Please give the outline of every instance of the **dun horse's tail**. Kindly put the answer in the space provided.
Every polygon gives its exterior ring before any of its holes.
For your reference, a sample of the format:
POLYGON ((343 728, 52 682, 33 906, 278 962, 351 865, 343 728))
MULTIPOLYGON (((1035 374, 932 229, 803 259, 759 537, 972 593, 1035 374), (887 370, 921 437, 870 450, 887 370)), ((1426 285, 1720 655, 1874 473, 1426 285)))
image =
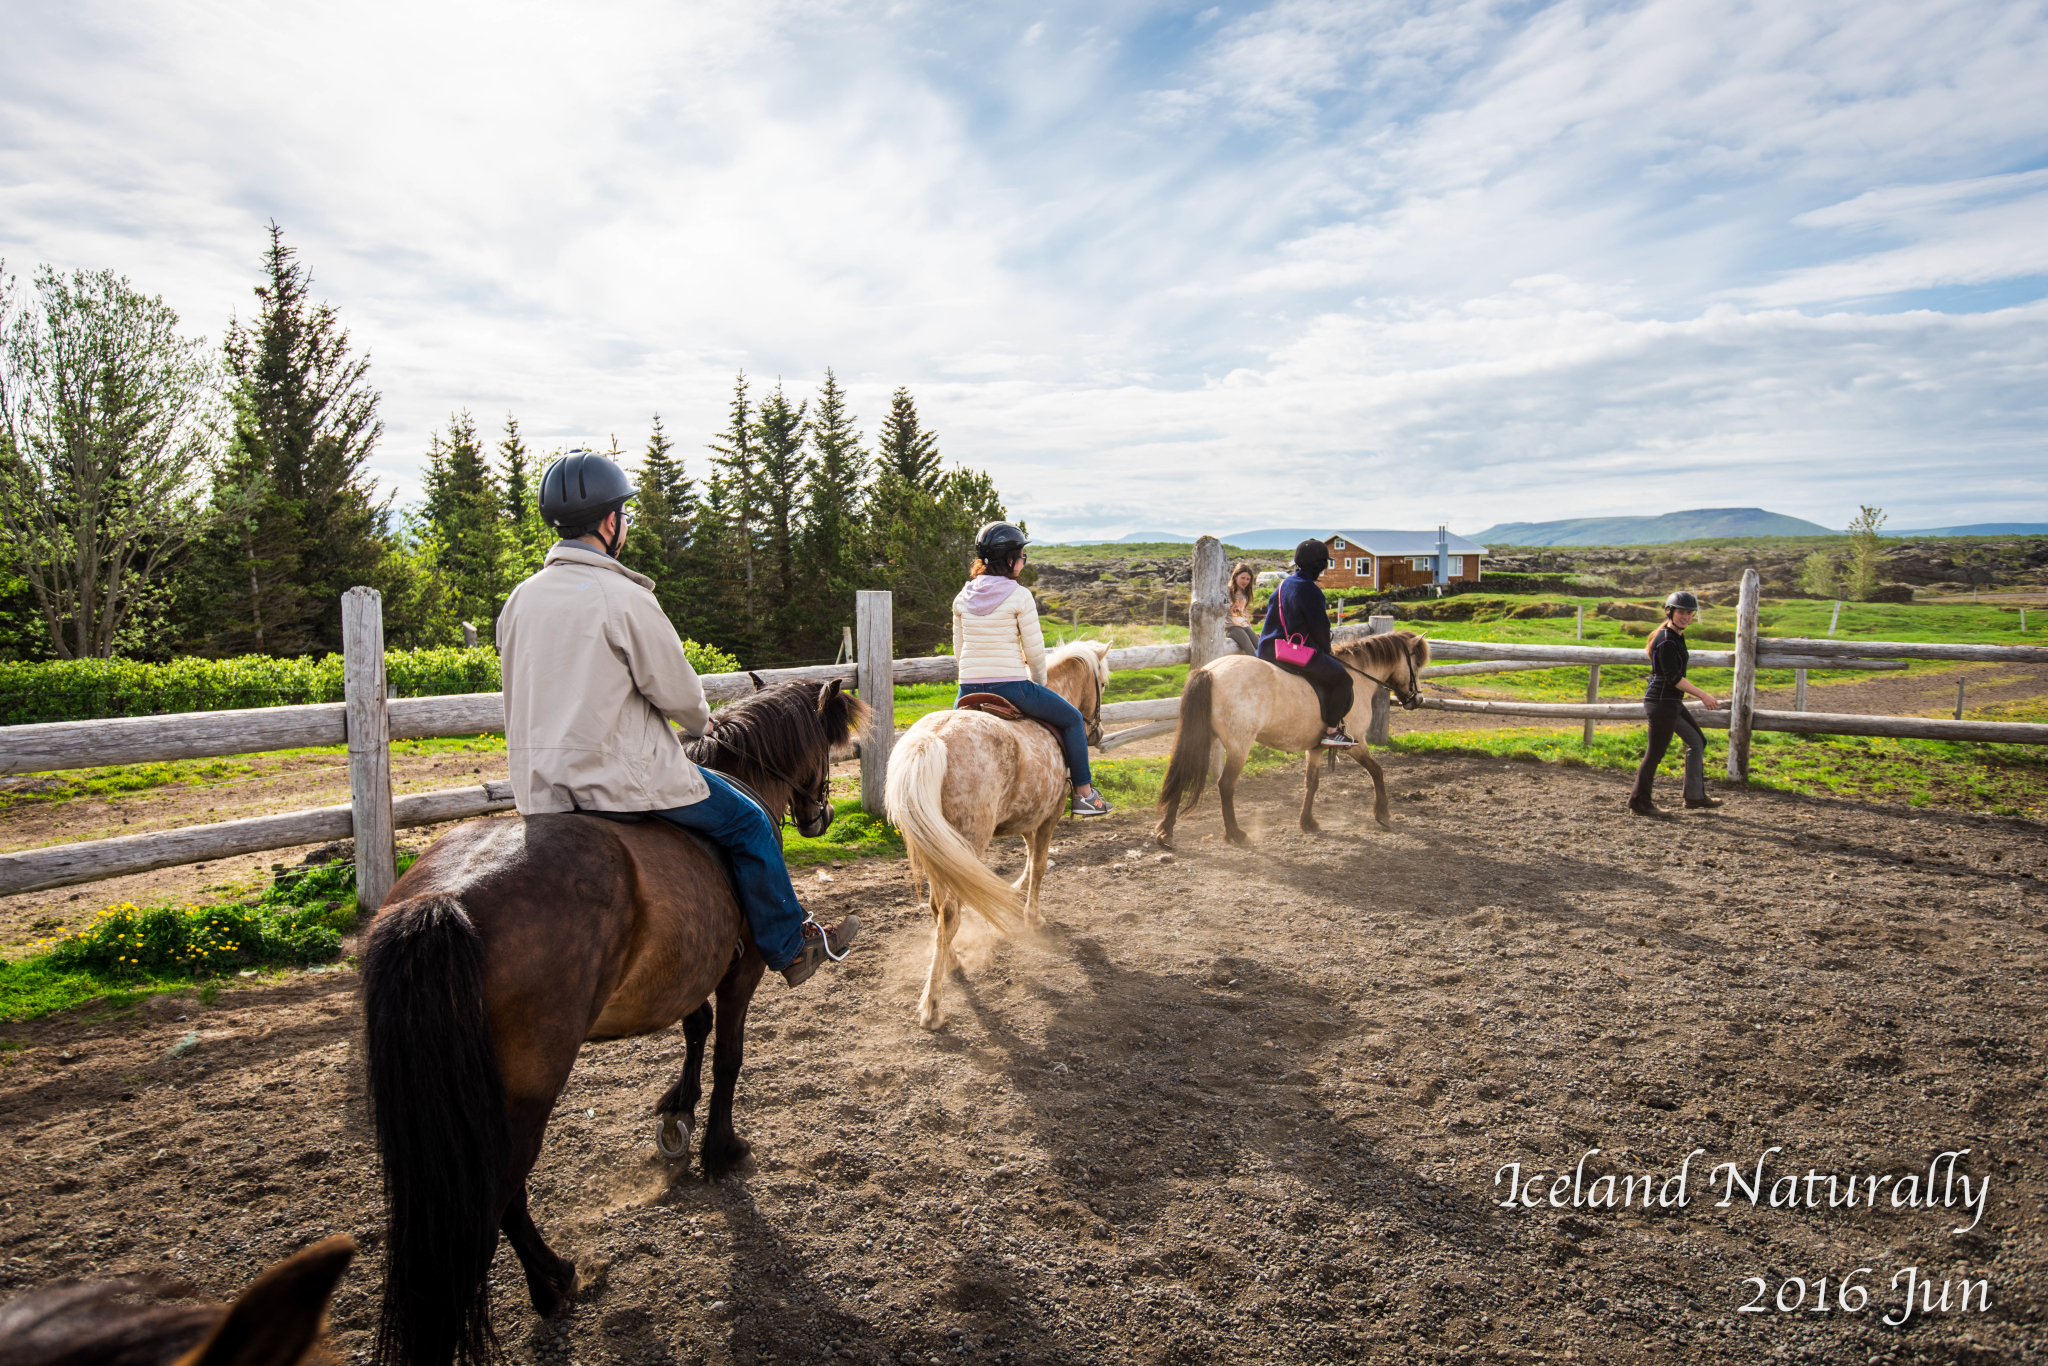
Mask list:
POLYGON ((986 867, 977 853, 944 816, 942 791, 947 769, 947 748, 942 736, 914 728, 890 754, 885 793, 886 808, 891 821, 902 831, 914 874, 920 869, 933 884, 934 903, 945 893, 973 909, 996 928, 1009 933, 1021 913, 1016 890, 986 867))
POLYGON ((493 1361, 499 1352, 490 1321, 488 1270, 496 1248, 509 1149, 504 1087, 485 1011, 482 942, 458 898, 440 895, 414 898, 384 910, 368 933, 362 961, 368 1085, 387 1201, 387 1270, 375 1355, 381 1366, 446 1366, 453 1357, 470 1366, 493 1361))
POLYGON ((1205 668, 1191 672, 1181 699, 1177 736, 1158 803, 1162 811, 1178 807, 1183 801, 1191 805, 1203 790, 1214 741, 1212 710, 1214 674, 1205 668))

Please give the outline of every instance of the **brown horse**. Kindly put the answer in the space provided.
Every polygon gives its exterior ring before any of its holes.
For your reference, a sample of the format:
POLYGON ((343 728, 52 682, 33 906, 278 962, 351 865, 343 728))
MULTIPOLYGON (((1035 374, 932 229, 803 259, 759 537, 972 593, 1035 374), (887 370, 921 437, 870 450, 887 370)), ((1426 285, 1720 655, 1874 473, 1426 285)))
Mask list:
POLYGON ((190 1294, 189 1287, 146 1279, 59 1284, 33 1290, 0 1305, 0 1361, 9 1366, 296 1366, 315 1352, 328 1299, 357 1249, 352 1239, 339 1235, 312 1245, 261 1273, 230 1306, 131 1304, 130 1296, 166 1298, 190 1294))
MULTIPOLYGON (((1182 801, 1192 810, 1211 771, 1216 772, 1227 841, 1248 842, 1234 815, 1235 785, 1254 743, 1308 755, 1300 828, 1308 833, 1320 829, 1313 816, 1324 728, 1315 691, 1305 679, 1258 658, 1239 655, 1220 658, 1191 673, 1183 692, 1176 742, 1159 801, 1161 818, 1153 834, 1158 843, 1169 848, 1182 801)), ((1347 730, 1363 735, 1369 724, 1372 697, 1378 685, 1386 685, 1409 707, 1418 701, 1420 672, 1429 662, 1429 642, 1417 633, 1407 630, 1357 638, 1337 645, 1333 653, 1354 675, 1354 702, 1346 718, 1347 730)), ((1371 776, 1375 789, 1375 820, 1382 830, 1392 830, 1383 772, 1362 742, 1348 751, 1371 776)))
MULTIPOLYGON (((941 711, 923 717, 913 725, 891 753, 885 794, 888 814, 904 835, 914 888, 920 875, 929 881, 935 928, 933 956, 919 1010, 919 1021, 927 1030, 939 1027, 943 978, 957 962, 951 949, 965 906, 1001 932, 1009 932, 1020 914, 1027 925, 1040 924, 1039 897, 1054 830, 1066 808, 1071 779, 1059 743, 1046 727, 1031 721, 1008 721, 977 711, 941 711), (1021 833, 1027 844, 1026 868, 1015 884, 1006 884, 980 861, 991 837, 1021 833)), ((1059 648, 1047 661, 1047 685, 1078 707, 1093 734, 1099 734, 1098 707, 1108 677, 1107 642, 1077 640, 1059 648)))
MULTIPOLYGON (((584 1042, 650 1033, 683 1019, 688 1053, 682 1074, 657 1104, 656 1140, 668 1156, 684 1155, 694 1118, 705 1037, 716 1027, 711 1105, 699 1157, 706 1175, 717 1176, 748 1155, 731 1119, 748 1005, 765 968, 728 880, 710 852, 667 822, 619 823, 590 813, 468 822, 435 843, 393 887, 366 936, 362 959, 368 1081, 387 1199, 387 1270, 376 1357, 392 1366, 445 1366, 452 1356, 478 1364, 495 1355, 487 1275, 501 1229, 522 1261, 534 1309, 546 1316, 563 1307, 574 1286, 574 1266, 550 1250, 528 1213, 526 1179, 539 1154, 549 1115, 584 1042)), ((866 709, 835 682, 782 684, 720 710, 711 735, 690 745, 693 760, 746 782, 778 823, 794 797, 806 813, 797 826, 808 837, 823 833, 833 812, 826 795, 832 748, 844 744, 866 709)))

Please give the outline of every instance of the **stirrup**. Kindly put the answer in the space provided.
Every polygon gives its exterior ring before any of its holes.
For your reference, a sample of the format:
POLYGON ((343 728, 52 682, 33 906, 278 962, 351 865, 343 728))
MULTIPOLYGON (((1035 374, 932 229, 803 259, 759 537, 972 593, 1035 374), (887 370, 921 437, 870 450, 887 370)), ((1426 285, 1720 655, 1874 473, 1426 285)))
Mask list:
POLYGON ((1318 742, 1321 747, 1334 749, 1355 747, 1358 743, 1340 726, 1334 733, 1325 733, 1318 742))
POLYGON ((828 960, 836 963, 844 960, 851 953, 851 945, 835 954, 831 947, 831 939, 828 930, 816 921, 813 915, 807 912, 803 926, 816 930, 816 939, 828 960))

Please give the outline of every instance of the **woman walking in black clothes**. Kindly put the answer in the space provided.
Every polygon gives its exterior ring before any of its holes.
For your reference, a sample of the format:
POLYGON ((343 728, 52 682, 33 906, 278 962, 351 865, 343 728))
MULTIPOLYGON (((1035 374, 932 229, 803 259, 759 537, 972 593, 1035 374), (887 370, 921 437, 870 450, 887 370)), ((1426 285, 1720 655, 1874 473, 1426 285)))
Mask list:
POLYGON ((1325 728, 1320 745, 1332 748, 1352 748, 1357 742, 1345 732, 1343 722, 1355 700, 1351 672, 1330 653, 1331 639, 1325 597, 1315 581, 1328 567, 1330 554, 1321 541, 1306 540, 1298 545, 1294 554, 1294 572, 1278 584, 1267 606, 1264 630, 1258 643, 1258 657, 1288 672, 1304 677, 1316 691, 1325 728), (1275 643, 1280 641, 1292 641, 1312 648, 1314 653, 1304 665, 1277 659, 1275 643))
POLYGON ((1719 701, 1686 680, 1689 658, 1683 632, 1697 617, 1699 605, 1694 593, 1679 590, 1665 599, 1665 623, 1654 633, 1646 652, 1652 665, 1643 703, 1648 721, 1648 747, 1630 796, 1629 811, 1643 817, 1669 819, 1669 814, 1652 803, 1653 779, 1675 733, 1686 746, 1684 790, 1685 804, 1688 809, 1713 808, 1723 805, 1722 801, 1706 796, 1704 772, 1704 737, 1694 720, 1683 711, 1683 694, 1692 694, 1710 710, 1719 710, 1719 701))

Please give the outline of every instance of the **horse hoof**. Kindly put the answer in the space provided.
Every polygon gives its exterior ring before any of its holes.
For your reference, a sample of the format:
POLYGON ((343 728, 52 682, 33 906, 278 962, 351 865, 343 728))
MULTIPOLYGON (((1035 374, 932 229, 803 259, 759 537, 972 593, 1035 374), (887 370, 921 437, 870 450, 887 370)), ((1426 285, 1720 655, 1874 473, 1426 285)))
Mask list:
POLYGON ((674 1159, 687 1157, 692 1127, 690 1116, 666 1114, 658 1116, 655 1132, 655 1139, 659 1152, 666 1158, 674 1159))
POLYGON ((918 1024, 928 1032, 935 1032, 942 1027, 943 1021, 940 1011, 935 1008, 926 1010, 921 1008, 918 1015, 918 1024))
POLYGON ((1250 843, 1249 837, 1241 832, 1227 832, 1225 836, 1226 842, 1233 845, 1244 846, 1250 843))
POLYGON ((1394 828, 1390 821, 1382 819, 1375 822, 1381 830, 1388 833, 1394 833, 1394 828))
POLYGON ((1317 822, 1311 821, 1305 821, 1299 826, 1303 833, 1312 834, 1316 834, 1321 832, 1322 828, 1317 822))

